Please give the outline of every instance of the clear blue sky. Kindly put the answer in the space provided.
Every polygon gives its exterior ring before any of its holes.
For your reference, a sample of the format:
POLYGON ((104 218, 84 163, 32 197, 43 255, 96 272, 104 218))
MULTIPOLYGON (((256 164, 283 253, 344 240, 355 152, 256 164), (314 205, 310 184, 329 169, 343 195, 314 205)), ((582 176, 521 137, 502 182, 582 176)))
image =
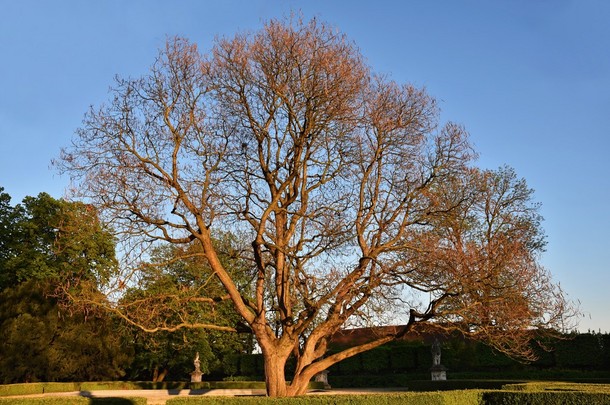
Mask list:
POLYGON ((18 204, 24 196, 46 192, 61 198, 68 181, 50 169, 50 160, 58 155, 60 147, 68 145, 88 106, 106 101, 114 75, 137 76, 146 72, 167 36, 183 35, 208 50, 215 36, 230 36, 238 31, 258 29, 264 20, 300 11, 307 18, 315 16, 337 27, 357 44, 374 70, 391 75, 395 80, 423 86, 440 101, 443 119, 459 122, 469 130, 480 156, 479 165, 488 169, 510 164, 536 191, 536 198, 541 202, 549 244, 542 261, 572 298, 580 301, 583 314, 579 329, 610 331, 610 245, 608 235, 610 220, 610 170, 608 164, 610 125, 610 0, 397 0, 393 1, 255 0, 182 0, 168 1, 142 0, 68 1, 0 0, 0 183, 18 204))

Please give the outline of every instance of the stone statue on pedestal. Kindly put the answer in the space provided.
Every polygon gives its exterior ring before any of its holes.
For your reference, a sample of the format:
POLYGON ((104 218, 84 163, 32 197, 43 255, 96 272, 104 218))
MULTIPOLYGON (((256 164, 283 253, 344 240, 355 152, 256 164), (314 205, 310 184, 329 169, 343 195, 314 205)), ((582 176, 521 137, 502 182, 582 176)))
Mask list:
POLYGON ((432 367, 430 368, 431 374, 431 379, 434 381, 439 381, 446 380, 446 374, 447 368, 441 365, 441 346, 439 340, 435 339, 432 346, 431 350, 432 354, 432 367))
POLYGON ((203 374, 200 369, 200 363, 199 354, 197 351, 194 361, 195 370, 191 373, 191 382, 201 382, 202 380, 202 374, 203 374))

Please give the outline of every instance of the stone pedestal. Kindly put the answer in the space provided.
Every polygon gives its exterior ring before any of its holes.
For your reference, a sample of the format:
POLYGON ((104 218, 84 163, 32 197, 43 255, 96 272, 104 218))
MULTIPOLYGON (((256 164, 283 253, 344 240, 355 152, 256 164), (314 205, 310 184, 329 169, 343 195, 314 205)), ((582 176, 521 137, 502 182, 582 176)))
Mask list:
POLYGON ((324 390, 325 389, 331 389, 331 387, 329 383, 328 382, 328 373, 330 373, 326 370, 323 370, 315 375, 314 377, 314 381, 323 383, 324 390))
POLYGON ((447 368, 439 364, 434 366, 430 368, 431 374, 431 380, 434 381, 443 381, 447 379, 446 374, 447 368))
POLYGON ((191 373, 191 382, 202 382, 202 377, 203 373, 201 371, 195 370, 195 371, 191 373))

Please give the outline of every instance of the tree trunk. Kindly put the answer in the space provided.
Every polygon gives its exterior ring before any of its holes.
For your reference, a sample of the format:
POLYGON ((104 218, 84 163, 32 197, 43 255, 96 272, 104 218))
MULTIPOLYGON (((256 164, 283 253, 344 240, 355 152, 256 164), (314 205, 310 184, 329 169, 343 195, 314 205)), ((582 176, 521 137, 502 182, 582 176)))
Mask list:
POLYGON ((306 394, 310 379, 310 378, 305 377, 302 373, 298 375, 295 375, 290 385, 287 389, 287 396, 298 396, 306 394))
POLYGON ((285 375, 285 367, 287 356, 281 356, 276 353, 267 353, 263 351, 264 364, 267 395, 270 397, 284 397, 288 396, 285 375))
MULTIPOLYGON (((268 397, 290 397, 304 395, 307 391, 309 382, 313 375, 311 371, 307 373, 301 372, 294 375, 290 385, 286 384, 285 371, 286 362, 291 353, 291 350, 272 350, 267 352, 263 349, 263 354, 265 370, 265 377, 267 393, 268 397)), ((292 346, 285 345, 287 349, 292 346)))
POLYGON ((168 369, 166 368, 161 372, 159 372, 159 367, 157 366, 155 366, 155 368, 153 372, 152 382, 159 382, 163 381, 168 372, 168 369))

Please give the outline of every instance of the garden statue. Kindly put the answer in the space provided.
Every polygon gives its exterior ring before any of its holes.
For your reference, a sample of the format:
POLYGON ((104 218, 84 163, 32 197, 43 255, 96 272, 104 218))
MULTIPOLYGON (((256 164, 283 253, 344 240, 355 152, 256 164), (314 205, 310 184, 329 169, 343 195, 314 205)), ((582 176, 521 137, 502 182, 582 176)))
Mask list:
POLYGON ((195 370, 191 373, 191 382, 201 382, 202 380, 202 374, 203 374, 200 369, 199 351, 198 353, 197 351, 194 361, 195 370))
POLYGON ((431 380, 436 381, 446 380, 446 372, 447 368, 441 365, 441 347, 440 343, 436 337, 431 348, 432 356, 432 367, 430 368, 431 374, 431 380))

